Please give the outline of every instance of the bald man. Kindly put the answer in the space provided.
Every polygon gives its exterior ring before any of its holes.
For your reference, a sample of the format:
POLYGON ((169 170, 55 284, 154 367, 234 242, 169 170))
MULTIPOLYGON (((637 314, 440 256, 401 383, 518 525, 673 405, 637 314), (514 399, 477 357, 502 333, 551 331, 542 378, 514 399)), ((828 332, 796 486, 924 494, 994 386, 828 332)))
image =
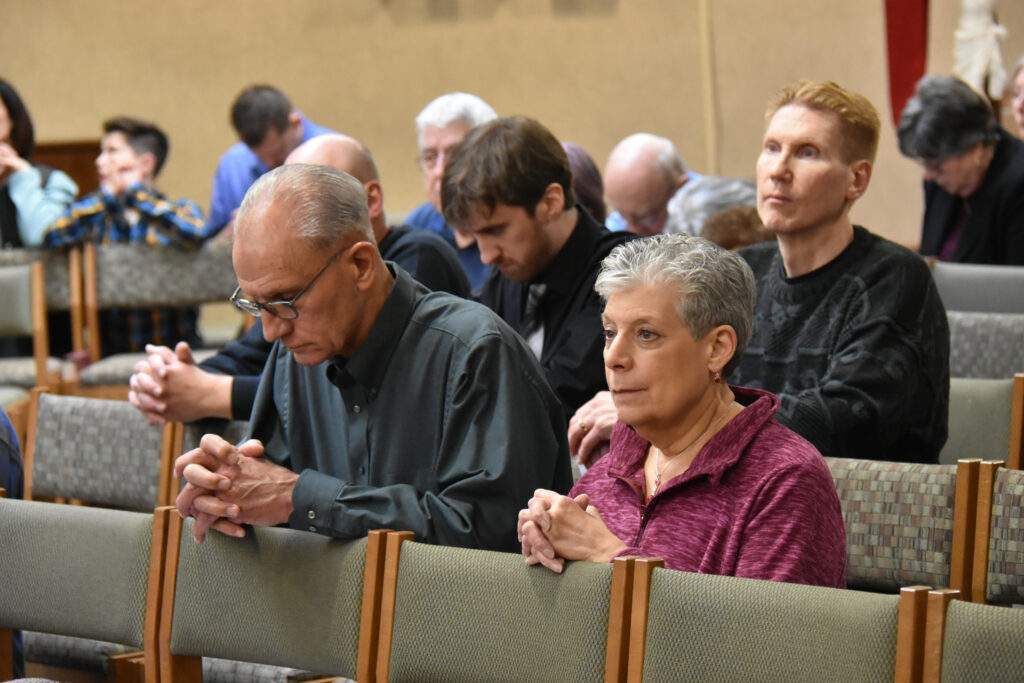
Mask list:
POLYGON ((636 133, 625 138, 614 147, 607 162, 604 177, 605 194, 615 211, 607 220, 608 227, 613 230, 627 229, 635 234, 647 236, 661 233, 667 221, 669 201, 688 180, 689 174, 681 157, 670 140, 647 133, 636 133))
MULTIPOLYGON (((195 365, 189 344, 180 341, 174 350, 161 346, 147 346, 148 359, 138 364, 130 380, 129 401, 156 425, 168 420, 189 422, 204 418, 249 419, 261 373, 273 345, 265 339, 261 319, 257 321, 239 340, 229 343, 222 351, 199 365, 195 365)), ((464 297, 469 294, 469 284, 455 251, 444 239, 433 233, 404 226, 389 227, 385 220, 383 191, 376 165, 369 150, 356 139, 341 134, 329 134, 316 137, 302 144, 289 155, 285 163, 325 165, 346 172, 362 183, 366 196, 371 229, 382 257, 399 265, 428 289, 447 292, 464 297)))

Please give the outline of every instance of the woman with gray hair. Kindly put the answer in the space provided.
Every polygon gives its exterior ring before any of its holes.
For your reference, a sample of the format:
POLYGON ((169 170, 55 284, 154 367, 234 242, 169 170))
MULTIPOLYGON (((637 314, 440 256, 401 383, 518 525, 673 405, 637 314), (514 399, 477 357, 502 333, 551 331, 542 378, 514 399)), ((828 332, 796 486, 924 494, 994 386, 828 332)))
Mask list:
POLYGON ((920 252, 947 261, 1011 265, 1024 265, 1024 144, 1001 128, 987 100, 962 81, 950 76, 926 76, 918 82, 916 91, 902 112, 898 131, 899 145, 903 155, 918 161, 923 168, 925 207, 920 252))
POLYGON ((728 385, 722 381, 750 338, 755 297, 754 277, 742 258, 701 238, 683 235, 660 235, 619 245, 604 261, 595 286, 606 302, 603 316, 606 376, 619 417, 608 454, 587 471, 567 497, 539 490, 519 515, 518 532, 526 560, 560 572, 566 559, 606 562, 623 555, 659 556, 672 569, 840 587, 844 585, 845 540, 839 503, 829 471, 817 449, 772 418, 780 405, 777 397, 766 392, 728 385))

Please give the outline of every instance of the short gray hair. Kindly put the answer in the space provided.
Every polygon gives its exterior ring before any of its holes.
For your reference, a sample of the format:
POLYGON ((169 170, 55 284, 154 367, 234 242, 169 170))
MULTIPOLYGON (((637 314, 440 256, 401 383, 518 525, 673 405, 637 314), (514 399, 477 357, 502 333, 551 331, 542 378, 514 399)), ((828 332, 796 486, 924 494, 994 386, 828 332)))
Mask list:
POLYGON ((710 217, 726 210, 737 207, 756 207, 756 186, 750 181, 739 178, 708 176, 700 176, 689 180, 668 202, 668 219, 663 231, 667 234, 686 234, 699 236, 703 234, 703 226, 710 217))
POLYGON ((306 164, 289 164, 277 168, 263 175, 248 189, 234 219, 240 224, 249 212, 273 202, 287 202, 290 219, 289 226, 299 238, 310 243, 313 248, 331 247, 350 237, 374 243, 372 228, 369 221, 367 200, 362 184, 349 174, 327 166, 306 164))
POLYGON ((453 92, 441 96, 428 103, 415 119, 418 135, 418 145, 422 147, 423 133, 428 126, 442 128, 456 122, 463 122, 471 128, 491 121, 497 118, 497 114, 493 108, 478 96, 462 92, 453 92))
POLYGON ((914 96, 908 101, 901 114, 897 133, 900 151, 906 157, 931 161, 939 161, 965 152, 978 144, 993 145, 998 141, 1000 127, 989 102, 966 83, 952 76, 930 75, 922 78, 917 84, 914 96))
POLYGON ((725 367, 723 374, 727 375, 737 364, 752 334, 756 289, 754 275, 743 258, 700 237, 664 234, 630 241, 615 248, 603 261, 594 288, 606 301, 611 294, 648 285, 667 285, 675 289, 679 297, 676 308, 680 319, 695 338, 700 338, 717 325, 729 325, 736 332, 737 342, 735 353, 725 367))

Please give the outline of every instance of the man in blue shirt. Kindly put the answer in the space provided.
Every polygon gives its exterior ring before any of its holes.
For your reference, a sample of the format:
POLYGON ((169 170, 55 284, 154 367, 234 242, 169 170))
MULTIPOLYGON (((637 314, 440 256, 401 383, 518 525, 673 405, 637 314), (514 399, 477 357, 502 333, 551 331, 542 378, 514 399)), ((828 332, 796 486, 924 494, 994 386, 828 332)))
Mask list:
POLYGON ((297 110, 280 90, 268 85, 253 85, 242 91, 231 106, 231 122, 241 141, 229 148, 220 159, 214 177, 209 215, 205 230, 207 236, 213 236, 229 224, 245 193, 255 180, 268 171, 281 165, 291 152, 302 143, 312 138, 332 131, 308 120, 297 110))
POLYGON ((441 213, 441 181, 446 160, 451 149, 458 144, 471 128, 497 118, 494 109, 479 97, 468 93, 456 92, 443 95, 429 102, 416 118, 418 138, 418 163, 423 174, 429 200, 413 209, 404 220, 411 227, 430 230, 440 235, 457 250, 460 261, 474 292, 479 291, 492 269, 481 262, 479 250, 474 239, 471 235, 452 230, 441 213))

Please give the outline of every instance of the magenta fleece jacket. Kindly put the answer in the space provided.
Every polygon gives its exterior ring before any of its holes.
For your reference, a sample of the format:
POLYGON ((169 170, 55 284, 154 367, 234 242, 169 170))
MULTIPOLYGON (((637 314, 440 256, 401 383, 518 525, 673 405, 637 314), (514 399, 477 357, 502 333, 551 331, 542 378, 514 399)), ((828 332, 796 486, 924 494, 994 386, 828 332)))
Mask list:
POLYGON ((688 470, 667 482, 645 506, 643 500, 644 482, 643 463, 650 444, 622 421, 614 427, 610 452, 581 478, 570 495, 587 494, 609 528, 629 547, 619 555, 661 556, 667 567, 677 570, 845 588, 845 537, 840 505, 828 467, 813 445, 773 419, 780 402, 772 393, 732 386, 737 401, 746 407, 703 447, 688 470))

